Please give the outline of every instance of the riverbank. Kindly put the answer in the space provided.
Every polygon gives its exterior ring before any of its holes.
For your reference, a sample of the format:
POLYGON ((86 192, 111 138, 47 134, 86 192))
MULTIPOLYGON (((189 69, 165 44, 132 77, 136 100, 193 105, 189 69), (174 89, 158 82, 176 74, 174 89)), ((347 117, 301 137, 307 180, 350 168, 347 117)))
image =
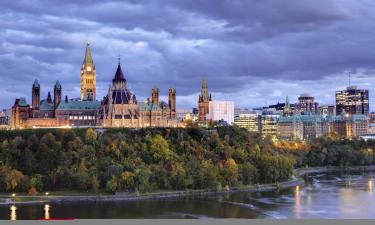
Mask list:
POLYGON ((16 197, 24 200, 15 202, 11 201, 0 203, 0 205, 9 205, 9 206, 14 204, 18 205, 31 204, 54 203, 58 203, 59 204, 63 203, 84 202, 103 202, 126 201, 137 201, 161 199, 173 199, 193 197, 214 196, 224 195, 228 194, 244 192, 252 193, 257 192, 264 192, 287 189, 295 186, 304 184, 304 180, 299 178, 294 179, 289 181, 282 182, 275 184, 265 184, 255 185, 244 187, 235 187, 228 190, 219 191, 199 190, 194 190, 172 191, 164 192, 144 193, 140 194, 130 193, 124 193, 118 192, 112 195, 95 195, 73 196, 69 195, 63 196, 39 196, 40 200, 35 200, 37 196, 19 195, 16 197), (34 199, 29 201, 28 202, 27 198, 34 199))
POLYGON ((303 176, 313 173, 318 173, 340 171, 375 171, 375 166, 358 166, 354 167, 317 167, 296 169, 295 172, 296 176, 291 180, 283 182, 277 183, 255 185, 244 187, 234 187, 224 191, 193 190, 174 191, 162 192, 146 193, 142 194, 119 192, 112 195, 107 194, 103 195, 81 195, 37 196, 20 195, 16 197, 24 200, 23 201, 11 202, 11 201, 0 203, 0 205, 27 204, 57 203, 59 204, 63 203, 84 202, 100 202, 133 201, 172 199, 209 196, 216 196, 244 192, 250 193, 259 192, 267 192, 286 189, 304 185, 304 181, 303 176), (29 201, 26 199, 34 199, 29 201))
POLYGON ((298 177, 302 177, 311 173, 322 173, 327 172, 346 171, 375 171, 375 165, 372 165, 368 166, 360 166, 342 167, 338 167, 332 166, 334 167, 320 167, 302 168, 296 169, 295 172, 298 177))

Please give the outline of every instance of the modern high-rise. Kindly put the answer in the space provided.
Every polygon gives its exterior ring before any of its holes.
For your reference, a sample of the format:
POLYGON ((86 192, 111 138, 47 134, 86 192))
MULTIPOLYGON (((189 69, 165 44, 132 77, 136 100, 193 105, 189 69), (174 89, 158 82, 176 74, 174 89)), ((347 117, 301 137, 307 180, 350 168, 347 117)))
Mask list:
POLYGON ((314 97, 309 95, 310 94, 302 94, 298 99, 298 103, 295 104, 295 112, 301 114, 319 114, 318 105, 317 101, 316 103, 314 97))
POLYGON ((336 115, 340 115, 343 113, 350 115, 368 115, 369 111, 369 91, 364 89, 359 89, 355 86, 349 86, 346 90, 340 91, 336 91, 336 115))
POLYGON ((81 92, 80 97, 81 101, 95 101, 96 99, 96 71, 91 54, 89 42, 88 44, 87 42, 85 56, 81 70, 81 92))
POLYGON ((229 124, 232 124, 234 121, 234 105, 233 101, 209 101, 209 113, 207 114, 207 118, 208 120, 217 121, 224 121, 229 124))

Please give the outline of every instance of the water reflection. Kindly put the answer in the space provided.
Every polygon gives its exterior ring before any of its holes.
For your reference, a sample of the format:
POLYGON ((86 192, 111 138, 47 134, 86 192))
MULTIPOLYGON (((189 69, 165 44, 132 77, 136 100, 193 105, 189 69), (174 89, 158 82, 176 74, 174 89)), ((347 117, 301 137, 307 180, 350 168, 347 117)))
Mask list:
POLYGON ((300 215, 301 209, 301 198, 300 187, 298 184, 295 188, 295 206, 296 218, 298 218, 298 219, 302 216, 300 215))
POLYGON ((373 179, 370 179, 368 182, 368 190, 371 195, 373 192, 373 179))
POLYGON ((338 173, 326 173, 313 175, 305 180, 305 185, 298 186, 276 193, 272 192, 252 193, 239 193, 222 196, 193 197, 182 199, 155 200, 136 202, 88 202, 53 204, 35 204, 4 206, 0 206, 0 219, 18 220, 23 219, 42 219, 51 220, 51 217, 64 218, 146 218, 268 218, 276 219, 289 218, 311 219, 316 218, 366 219, 375 218, 375 196, 374 192, 375 172, 361 173, 357 172, 348 174, 338 173))
POLYGON ((13 204, 10 208, 11 212, 10 216, 10 220, 16 220, 17 218, 16 211, 17 207, 14 205, 13 204))
POLYGON ((45 203, 44 210, 44 219, 49 220, 50 218, 50 214, 49 209, 50 211, 50 205, 46 204, 45 203))

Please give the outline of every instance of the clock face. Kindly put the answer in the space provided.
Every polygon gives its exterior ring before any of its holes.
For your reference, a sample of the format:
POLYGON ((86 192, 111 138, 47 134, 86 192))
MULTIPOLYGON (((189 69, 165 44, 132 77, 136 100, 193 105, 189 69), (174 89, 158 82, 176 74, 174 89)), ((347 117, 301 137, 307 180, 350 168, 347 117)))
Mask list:
POLYGON ((86 69, 89 73, 92 69, 89 65, 86 69))

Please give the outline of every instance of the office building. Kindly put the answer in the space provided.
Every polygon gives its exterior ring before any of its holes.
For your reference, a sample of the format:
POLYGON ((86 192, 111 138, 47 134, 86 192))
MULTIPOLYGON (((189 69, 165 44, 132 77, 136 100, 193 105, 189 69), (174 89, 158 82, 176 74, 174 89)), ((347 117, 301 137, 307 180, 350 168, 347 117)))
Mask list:
POLYGON ((227 122, 230 126, 234 121, 234 105, 233 101, 209 101, 209 112, 207 118, 208 120, 217 121, 222 121, 220 120, 227 122))
POLYGON ((345 90, 336 92, 336 115, 340 115, 344 113, 350 115, 368 115, 369 113, 369 92, 368 90, 358 89, 358 88, 354 86, 350 86, 345 90))

